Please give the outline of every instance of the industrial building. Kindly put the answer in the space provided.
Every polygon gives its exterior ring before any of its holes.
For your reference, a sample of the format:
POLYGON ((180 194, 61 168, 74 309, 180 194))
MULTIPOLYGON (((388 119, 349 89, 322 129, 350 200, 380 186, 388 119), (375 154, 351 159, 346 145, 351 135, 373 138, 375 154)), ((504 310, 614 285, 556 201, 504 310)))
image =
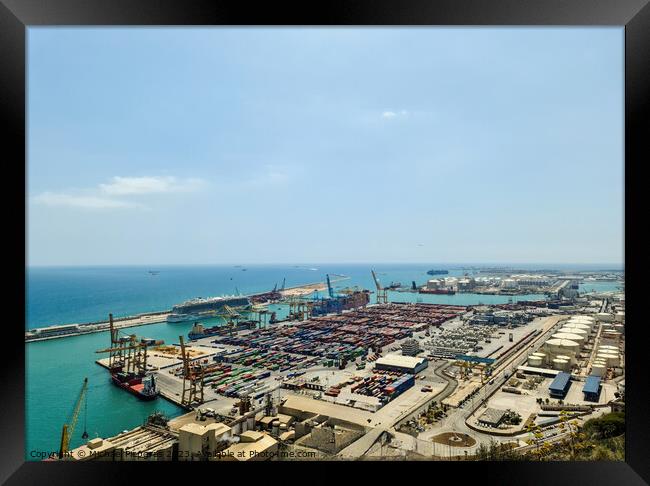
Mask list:
POLYGON ((503 420, 506 412, 504 410, 500 410, 492 408, 487 408, 478 418, 477 420, 480 425, 495 428, 499 426, 503 420))
POLYGON ((416 356, 421 351, 418 342, 414 339, 407 339, 402 343, 401 347, 403 356, 416 356))
POLYGON ((585 384, 582 391, 583 391, 585 401, 598 402, 602 386, 601 384, 601 380, 599 376, 589 376, 586 380, 585 384))
POLYGON ((267 460, 277 455, 278 451, 278 442, 272 437, 265 433, 249 430, 240 434, 239 441, 221 452, 215 459, 217 460, 240 461, 252 461, 267 460))
POLYGON ((549 386, 549 393, 551 397, 558 398, 564 398, 566 395, 571 385, 571 374, 564 372, 559 372, 556 376, 552 383, 549 386))
POLYGON ((375 368, 379 370, 394 371, 411 374, 414 375, 427 368, 428 362, 425 358, 421 358, 389 354, 389 355, 378 359, 375 363, 375 368))

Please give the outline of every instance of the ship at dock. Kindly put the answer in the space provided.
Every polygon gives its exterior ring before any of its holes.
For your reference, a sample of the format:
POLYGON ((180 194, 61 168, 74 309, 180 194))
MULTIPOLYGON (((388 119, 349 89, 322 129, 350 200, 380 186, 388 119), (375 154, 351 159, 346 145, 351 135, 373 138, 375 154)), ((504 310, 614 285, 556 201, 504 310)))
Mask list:
POLYGON ((109 353, 108 363, 102 365, 109 369, 111 382, 116 386, 144 401, 150 401, 156 399, 160 393, 154 375, 147 372, 147 348, 152 345, 159 345, 165 341, 146 338, 139 338, 135 335, 120 335, 119 329, 115 328, 112 314, 109 313, 110 347, 105 349, 97 350, 96 353, 109 353))
POLYGON ((145 401, 150 401, 156 399, 159 394, 156 384, 155 379, 153 375, 142 375, 134 373, 120 372, 116 372, 111 375, 112 383, 135 396, 139 399, 145 401))
POLYGON ((451 289, 442 289, 444 288, 432 289, 422 288, 417 291, 421 294, 438 294, 449 295, 453 295, 456 293, 455 290, 451 289))
POLYGON ((200 316, 205 316, 209 317, 210 314, 214 314, 222 310, 226 306, 234 308, 245 307, 250 307, 251 303, 250 299, 245 296, 218 296, 220 297, 202 298, 197 298, 186 301, 173 307, 171 313, 167 318, 167 322, 171 323, 176 322, 184 322, 196 319, 200 316))

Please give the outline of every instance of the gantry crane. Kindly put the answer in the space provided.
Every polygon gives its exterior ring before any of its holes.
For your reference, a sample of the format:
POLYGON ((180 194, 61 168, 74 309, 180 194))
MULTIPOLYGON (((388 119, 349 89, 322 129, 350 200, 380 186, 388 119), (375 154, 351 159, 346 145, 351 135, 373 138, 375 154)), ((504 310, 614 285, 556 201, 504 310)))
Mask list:
POLYGON ((301 320, 305 320, 309 318, 312 314, 312 309, 318 303, 311 300, 295 296, 291 296, 283 302, 289 305, 289 319, 301 320))
POLYGON ((388 302, 387 290, 382 287, 378 278, 376 275, 374 270, 371 270, 372 275, 376 286, 377 292, 377 303, 379 304, 384 303, 382 304, 387 304, 388 302))
POLYGON ((119 336, 119 330, 114 326, 113 315, 109 313, 110 347, 106 349, 97 351, 99 353, 109 352, 109 362, 108 367, 111 373, 123 371, 132 372, 146 371, 146 358, 147 346, 137 342, 137 338, 135 334, 126 336, 119 336))
MULTIPOLYGON (((88 383, 88 379, 84 377, 82 388, 76 402, 71 418, 70 423, 63 425, 59 453, 59 458, 63 459, 69 451, 70 440, 73 435, 80 411, 82 402, 85 402, 88 383)), ((84 424, 84 431, 81 437, 84 439, 88 437, 86 429, 86 424, 84 424)), ((87 402, 86 404, 86 415, 87 413, 87 402)))
POLYGON ((121 372, 131 373, 139 375, 144 375, 147 370, 147 345, 143 343, 138 343, 134 341, 130 341, 128 345, 121 346, 114 348, 109 348, 95 351, 98 353, 109 353, 113 357, 118 351, 124 357, 123 361, 118 365, 111 365, 109 361, 109 368, 112 373, 121 372))
POLYGON ((204 368, 198 363, 191 363, 188 351, 186 350, 182 334, 179 338, 181 350, 181 354, 183 363, 183 385, 181 401, 182 406, 190 407, 195 403, 203 403, 204 399, 204 368))

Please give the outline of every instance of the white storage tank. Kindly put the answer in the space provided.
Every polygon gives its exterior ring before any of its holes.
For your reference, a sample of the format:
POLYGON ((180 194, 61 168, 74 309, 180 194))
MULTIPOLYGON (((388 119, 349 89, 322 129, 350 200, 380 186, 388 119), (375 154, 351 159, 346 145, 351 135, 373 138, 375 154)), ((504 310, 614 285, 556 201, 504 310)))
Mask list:
POLYGON ((568 371, 569 369, 569 362, 565 359, 564 359, 557 358, 553 359, 552 364, 554 369, 564 371, 568 371))
POLYGON ((601 359, 605 361, 608 367, 616 366, 620 363, 620 359, 618 354, 609 354, 599 353, 597 356, 598 359, 601 359))
POLYGON ((528 366, 535 367, 541 367, 543 363, 543 358, 536 356, 532 355, 528 357, 528 366))
POLYGON ((565 332, 562 329, 561 331, 552 335, 552 339, 565 339, 574 341, 580 344, 581 348, 586 340, 586 335, 574 333, 565 332))
POLYGON ((591 321, 574 320, 570 320, 565 323, 565 326, 572 326, 577 325, 584 326, 585 329, 594 330, 597 324, 596 323, 591 321))
POLYGON ((586 321, 582 321, 570 320, 566 322, 565 321, 564 325, 569 325, 571 326, 576 325, 587 326, 585 327, 589 329, 593 329, 598 325, 594 322, 586 321))
POLYGON ((596 316, 599 321, 602 322, 613 322, 614 320, 614 314, 606 313, 598 313, 596 316))
POLYGON ((601 345, 599 346, 598 347, 598 351, 599 353, 612 352, 618 354, 619 350, 619 346, 607 345, 601 345))
POLYGON ((615 321, 618 322, 624 322, 625 318, 625 312, 621 311, 620 311, 616 313, 615 317, 615 321))
POLYGON ((600 376, 604 376, 606 372, 607 369, 606 364, 602 363, 594 363, 591 370, 591 375, 600 376))
POLYGON ((577 335, 582 336, 583 340, 588 340, 590 334, 587 330, 575 328, 563 328, 558 331, 560 333, 564 333, 577 335))
POLYGON ((592 330, 590 326, 580 323, 567 323, 560 329, 576 329, 581 330, 588 334, 592 332, 592 330))
POLYGON ((602 335, 603 339, 610 339, 616 341, 620 340, 621 336, 620 332, 613 330, 609 330, 611 331, 604 331, 602 335))
POLYGON ((545 343, 545 347, 552 355, 566 355, 566 354, 575 356, 579 351, 580 347, 577 342, 565 339, 550 339, 545 343))
POLYGON ((575 361, 575 357, 570 356, 566 355, 559 355, 555 357, 558 359, 562 359, 566 360, 571 364, 573 364, 575 361))

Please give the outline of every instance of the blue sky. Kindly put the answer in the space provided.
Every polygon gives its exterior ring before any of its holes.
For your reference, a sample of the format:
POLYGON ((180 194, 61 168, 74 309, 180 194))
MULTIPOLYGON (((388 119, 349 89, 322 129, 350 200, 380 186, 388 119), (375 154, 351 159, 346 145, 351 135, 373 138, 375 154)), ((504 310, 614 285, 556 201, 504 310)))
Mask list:
POLYGON ((623 28, 295 28, 198 28, 29 28, 28 33, 28 259, 29 265, 334 262, 486 262, 621 263, 623 256, 623 28))

